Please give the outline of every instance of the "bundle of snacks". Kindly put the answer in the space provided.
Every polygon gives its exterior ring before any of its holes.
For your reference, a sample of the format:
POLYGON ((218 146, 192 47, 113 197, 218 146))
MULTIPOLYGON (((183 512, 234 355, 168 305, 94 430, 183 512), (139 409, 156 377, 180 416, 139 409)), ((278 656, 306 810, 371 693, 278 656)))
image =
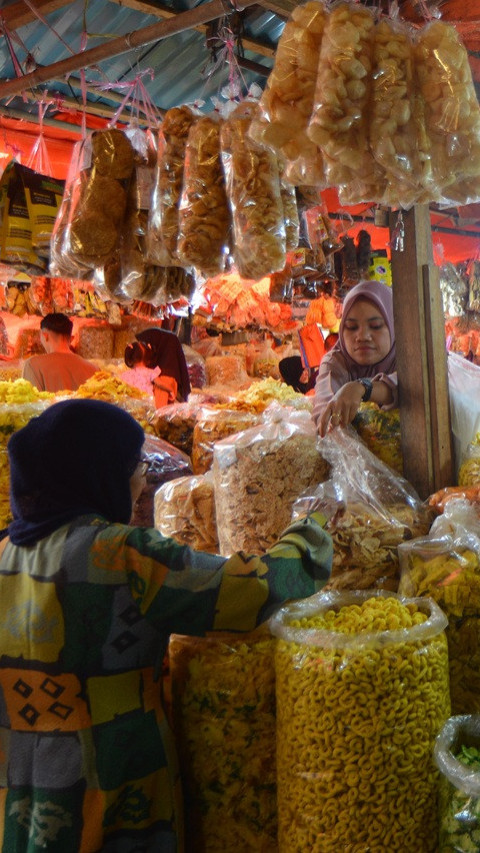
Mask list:
POLYGON ((221 554, 226 555, 239 551, 262 554, 276 541, 281 531, 290 523, 293 503, 302 492, 328 479, 329 467, 319 449, 315 427, 308 411, 297 411, 272 404, 262 424, 215 443, 213 468, 218 532, 221 554))
POLYGON ((466 501, 458 499, 449 503, 444 512, 432 525, 429 537, 417 539, 399 546, 399 555, 401 571, 399 590, 406 595, 427 596, 436 601, 448 618, 447 637, 449 648, 450 683, 453 713, 480 713, 480 522, 477 511, 466 501))
POLYGON ((416 200, 421 200, 422 188, 428 188, 432 181, 430 156, 426 142, 424 118, 420 100, 414 86, 413 45, 406 23, 383 18, 374 29, 371 110, 369 134, 371 152, 385 172, 386 182, 384 200, 386 204, 397 205, 408 209, 416 200))
POLYGON ((277 707, 277 794, 280 850, 295 853, 313 850, 329 853, 334 850, 367 850, 397 853, 436 853, 438 828, 437 801, 439 778, 432 755, 435 736, 450 714, 447 645, 444 633, 446 618, 435 603, 427 599, 410 599, 371 592, 322 593, 282 608, 270 623, 277 642, 275 657, 277 707))
POLYGON ((162 485, 172 480, 191 474, 190 458, 176 448, 154 435, 146 435, 144 444, 142 448, 142 456, 148 463, 145 479, 144 487, 133 508, 132 519, 131 523, 136 526, 149 527, 154 527, 155 509, 155 494, 162 485))
POLYGON ((331 480, 317 488, 313 495, 303 494, 294 505, 294 516, 319 509, 329 518, 326 527, 335 545, 331 578, 326 589, 361 589, 376 588, 397 591, 400 573, 397 547, 400 543, 427 534, 433 517, 409 483, 373 455, 350 428, 345 430, 337 428, 321 440, 321 453, 331 465, 331 480))
POLYGON ((213 452, 215 443, 227 437, 256 425, 260 422, 260 416, 253 413, 233 409, 209 407, 203 407, 198 411, 193 433, 192 463, 194 474, 202 474, 211 469, 213 462, 213 452))
POLYGON ((286 237, 286 248, 287 252, 296 249, 298 246, 300 235, 300 224, 295 187, 288 183, 283 176, 283 172, 285 167, 283 160, 279 160, 280 188, 280 192, 283 209, 286 237))
POLYGON ((439 20, 434 20, 419 30, 415 47, 415 71, 418 87, 425 104, 425 120, 433 173, 433 182, 437 190, 437 199, 456 204, 465 204, 478 198, 480 194, 480 111, 467 52, 454 26, 439 20))
POLYGON ((261 413, 274 401, 280 404, 298 409, 310 410, 312 406, 311 399, 297 392, 290 386, 272 377, 269 377, 261 380, 253 381, 247 389, 238 391, 228 403, 218 404, 221 406, 237 410, 261 413))
POLYGON ((212 475, 205 475, 181 477, 165 484, 156 491, 154 501, 154 526, 166 537, 172 538, 182 544, 188 545, 195 550, 213 553, 218 553, 218 538, 216 526, 213 484, 212 475))
POLYGON ((440 829, 439 840, 441 853, 466 853, 478 850, 480 846, 480 717, 476 715, 461 715, 452 717, 446 722, 436 739, 434 751, 434 759, 442 775, 440 786, 440 829))
POLYGON ((174 714, 178 747, 184 772, 184 784, 189 817, 187 832, 188 849, 213 853, 238 850, 244 853, 274 853, 278 850, 277 837, 275 735, 275 682, 272 638, 261 635, 223 635, 203 639, 172 635, 169 646, 174 714))
POLYGON ((400 421, 400 414, 398 409, 389 410, 385 411, 376 404, 371 402, 361 404, 358 412, 353 422, 354 427, 371 452, 386 464, 395 470, 401 476, 403 472, 403 458, 401 446, 400 421))
POLYGON ((78 331, 78 341, 76 351, 79 355, 87 359, 96 358, 109 359, 113 357, 114 341, 114 331, 107 325, 95 325, 86 323, 81 325, 78 331))
POLYGON ((179 209, 179 226, 178 257, 185 266, 197 268, 205 275, 214 275, 223 271, 229 238, 230 222, 230 212, 226 193, 220 148, 220 132, 221 122, 218 116, 203 116, 192 125, 189 132, 186 148, 183 189, 179 209))
POLYGON ((244 361, 241 357, 232 355, 223 355, 221 356, 213 356, 207 357, 205 361, 207 377, 207 385, 213 385, 234 386, 236 389, 250 385, 250 381, 244 365, 244 361))
POLYGON ((238 107, 223 124, 221 131, 222 157, 225 171, 227 191, 232 214, 234 244, 233 255, 240 277, 257 280, 273 272, 284 268, 286 261, 286 236, 277 159, 274 153, 251 140, 248 135, 252 117, 257 106, 246 102, 238 107))
POLYGON ((130 413, 140 424, 146 432, 153 433, 154 429, 151 423, 154 413, 151 396, 133 386, 127 384, 111 372, 104 370, 99 370, 76 390, 72 396, 79 398, 98 399, 120 406, 130 413))
POLYGON ((157 409, 152 421, 152 425, 156 435, 167 441, 191 457, 193 442, 193 433, 199 404, 192 402, 185 402, 183 403, 176 403, 157 409))
POLYGON ((369 150, 368 139, 368 107, 372 64, 374 16, 371 10, 358 4, 341 2, 332 7, 327 19, 322 40, 316 85, 315 102, 307 134, 321 150, 324 158, 328 184, 345 188, 345 194, 351 185, 361 183, 363 196, 367 198, 377 198, 379 189, 379 183, 373 158, 369 150))
POLYGON ((253 120, 250 132, 252 138, 283 155, 288 163, 288 179, 293 184, 303 184, 311 186, 322 186, 325 182, 323 159, 316 144, 309 139, 306 132, 313 105, 321 43, 326 19, 326 10, 324 4, 315 0, 310 1, 295 8, 281 35, 277 47, 274 67, 268 78, 265 90, 260 100, 261 113, 259 118, 253 120))
POLYGON ((78 163, 79 170, 73 179, 72 185, 66 189, 70 202, 67 223, 62 244, 62 254, 66 254, 70 265, 92 270, 97 266, 103 266, 116 249, 121 233, 126 207, 128 182, 132 175, 134 163, 134 149, 123 131, 113 128, 94 132, 85 142, 78 163))
POLYGON ((166 267, 179 264, 177 253, 177 245, 179 233, 179 205, 182 192, 185 152, 189 131, 197 117, 187 105, 168 109, 162 122, 158 151, 158 160, 147 231, 147 256, 149 261, 166 267))

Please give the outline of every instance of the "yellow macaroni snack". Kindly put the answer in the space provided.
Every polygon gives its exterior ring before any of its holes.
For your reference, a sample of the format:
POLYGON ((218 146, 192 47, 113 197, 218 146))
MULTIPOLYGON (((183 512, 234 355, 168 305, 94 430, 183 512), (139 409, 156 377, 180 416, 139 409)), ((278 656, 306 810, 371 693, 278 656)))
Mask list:
POLYGON ((480 546, 478 517, 473 522, 463 515, 468 502, 457 500, 449 503, 438 522, 451 529, 442 533, 435 521, 429 538, 422 538, 400 544, 398 548, 401 572, 399 590, 403 595, 427 596, 439 605, 448 618, 446 633, 449 649, 450 688, 453 714, 480 713, 480 546))
POLYGON ((174 723, 184 777, 188 814, 187 849, 201 853, 222 853, 238 851, 242 853, 277 853, 275 731, 275 680, 273 660, 273 639, 267 635, 220 636, 203 639, 174 635, 170 638, 169 653, 171 670, 174 723))
POLYGON ((442 775, 440 786, 440 827, 439 840, 441 853, 466 853, 480 849, 480 717, 476 715, 458 715, 450 718, 445 724, 436 739, 434 757, 442 775))
POLYGON ((280 853, 329 853, 346 850, 368 853, 434 853, 437 849, 437 801, 439 774, 432 760, 434 738, 450 713, 447 648, 444 632, 446 617, 432 600, 406 599, 376 591, 346 593, 320 593, 282 608, 270 623, 277 640, 275 659, 277 710, 277 793, 280 853))

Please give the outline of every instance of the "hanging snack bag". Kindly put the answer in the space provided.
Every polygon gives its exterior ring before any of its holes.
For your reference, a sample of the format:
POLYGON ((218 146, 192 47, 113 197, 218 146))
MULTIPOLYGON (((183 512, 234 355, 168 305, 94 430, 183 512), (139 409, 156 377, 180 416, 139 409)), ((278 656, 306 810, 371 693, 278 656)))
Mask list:
MULTIPOLYGON (((323 34, 313 110, 307 133, 324 155, 328 185, 340 187, 350 199, 353 187, 360 200, 371 200, 377 197, 379 189, 375 163, 368 147, 368 111, 372 63, 374 16, 373 11, 356 3, 341 2, 331 7, 323 34)), ((348 200, 342 197, 342 204, 348 200)))
POLYGON ((275 676, 273 658, 273 640, 269 635, 257 634, 224 635, 201 638, 172 635, 169 646, 175 733, 183 771, 183 781, 189 818, 187 829, 187 849, 205 853, 223 853, 237 850, 245 853, 277 853, 277 832, 275 737, 275 676))
POLYGON ((425 117, 433 174, 433 181, 437 191, 435 198, 429 199, 462 205, 480 200, 480 111, 467 52, 454 26, 440 20, 434 20, 419 30, 415 47, 415 72, 417 85, 425 103, 425 117))
POLYGON ((179 226, 178 257, 186 267, 193 267, 201 271, 205 276, 215 275, 223 271, 225 265, 226 251, 229 242, 230 216, 220 150, 220 135, 221 121, 218 116, 202 116, 190 128, 186 147, 183 189, 179 209, 179 226))
POLYGON ((221 131, 222 157, 225 171, 227 191, 232 214, 233 228, 233 255, 240 277, 257 280, 266 275, 284 268, 286 261, 286 236, 277 159, 274 153, 256 143, 249 138, 248 133, 252 117, 259 110, 255 104, 245 102, 238 107, 223 124, 221 131))
POLYGON ((250 134, 253 139, 271 148, 285 158, 288 180, 293 184, 304 184, 310 186, 325 186, 325 179, 323 158, 317 146, 306 134, 313 104, 321 43, 327 16, 325 5, 317 0, 312 0, 295 8, 280 37, 275 55, 275 63, 260 101, 261 115, 252 122, 250 134))
POLYGON ((280 177, 280 192, 283 209, 286 237, 286 248, 287 252, 295 250, 298 246, 300 235, 300 224, 295 187, 287 181, 284 175, 285 169, 285 164, 283 160, 279 158, 278 165, 280 177))
POLYGON ((428 200, 424 194, 432 182, 430 153, 426 144, 424 117, 421 110, 421 100, 415 90, 413 56, 413 45, 407 26, 404 22, 383 18, 374 28, 371 106, 369 134, 370 147, 374 157, 383 168, 387 179, 384 197, 385 204, 409 208, 418 200, 428 200))
POLYGON ((315 426, 308 411, 297 411, 273 403, 264 414, 265 422, 215 443, 213 468, 217 522, 221 554, 226 555, 239 551, 262 554, 275 542, 283 529, 290 523, 293 503, 302 492, 324 481, 328 477, 329 467, 319 449, 315 426))
POLYGON ((167 110, 160 130, 158 152, 158 159, 147 232, 147 256, 149 261, 166 267, 180 264, 177 253, 177 246, 179 234, 179 207, 183 185, 185 153, 189 131, 198 116, 186 105, 167 110))
POLYGON ((280 853, 304 853, 308 851, 365 850, 394 853, 437 853, 438 817, 437 804, 439 777, 432 758, 435 736, 450 714, 447 645, 444 633, 446 618, 435 603, 427 599, 411 599, 378 592, 320 593, 281 608, 271 621, 271 631, 277 639, 275 658, 277 708, 277 794, 280 853))
POLYGON ((480 716, 473 714, 453 716, 445 723, 436 739, 434 751, 434 759, 442 775, 440 786, 440 819, 439 848, 442 853, 466 853, 480 849, 480 716))

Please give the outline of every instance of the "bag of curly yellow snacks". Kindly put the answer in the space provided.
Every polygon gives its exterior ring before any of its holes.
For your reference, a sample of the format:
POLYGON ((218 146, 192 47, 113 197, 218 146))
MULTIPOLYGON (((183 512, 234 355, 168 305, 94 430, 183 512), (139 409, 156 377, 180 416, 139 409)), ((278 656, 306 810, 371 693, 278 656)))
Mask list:
POLYGON ((353 422, 353 426, 366 445, 374 455, 401 475, 403 474, 403 458, 401 446, 400 417, 398 409, 387 410, 381 409, 376 403, 362 403, 353 422))
POLYGON ((204 638, 172 635, 169 646, 172 686, 174 727, 181 761, 188 819, 186 845, 191 853, 277 853, 276 771, 275 752, 275 681, 273 656, 274 642, 267 631, 243 636, 226 634, 204 638))
POLYGON ((447 619, 432 600, 408 598, 373 590, 363 592, 321 593, 283 607, 271 621, 271 630, 277 638, 275 658, 277 710, 277 797, 280 853, 351 851, 362 853, 431 853, 437 850, 437 799, 439 775, 432 758, 434 738, 450 713, 447 648, 444 630, 447 619))
POLYGON ((427 596, 438 604, 448 619, 446 631, 449 653, 450 687, 453 714, 480 713, 480 520, 474 507, 463 499, 454 499, 447 504, 443 513, 432 525, 429 536, 400 544, 398 550, 401 572, 399 590, 402 595, 427 596))
POLYGON ((439 847, 440 853, 467 853, 480 850, 480 715, 461 715, 452 717, 446 722, 436 739, 434 754, 434 759, 442 774, 440 785, 440 820, 439 847))

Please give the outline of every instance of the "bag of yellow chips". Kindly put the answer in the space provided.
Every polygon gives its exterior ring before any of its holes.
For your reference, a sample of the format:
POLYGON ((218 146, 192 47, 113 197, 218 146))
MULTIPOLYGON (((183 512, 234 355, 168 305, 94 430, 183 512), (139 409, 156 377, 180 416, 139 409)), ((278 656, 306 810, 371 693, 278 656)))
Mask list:
POLYGON ((434 751, 434 759, 442 774, 440 793, 440 850, 444 853, 466 853, 480 849, 480 717, 476 715, 461 715, 452 717, 445 723, 436 740, 434 751))
POLYGON ((434 766, 432 754, 435 737, 450 713, 447 648, 444 632, 446 617, 432 600, 402 598, 376 591, 340 593, 322 593, 283 607, 270 622, 272 632, 277 639, 275 658, 277 710, 277 795, 280 851, 291 853, 347 851, 374 851, 380 853, 437 853, 437 799, 439 775, 434 766))
POLYGON ((449 647, 450 687, 453 713, 480 713, 480 521, 477 511, 469 502, 460 498, 449 501, 442 514, 432 525, 429 537, 417 539, 400 545, 398 550, 401 570, 399 589, 402 594, 429 597, 436 601, 448 618, 446 633, 449 647))

